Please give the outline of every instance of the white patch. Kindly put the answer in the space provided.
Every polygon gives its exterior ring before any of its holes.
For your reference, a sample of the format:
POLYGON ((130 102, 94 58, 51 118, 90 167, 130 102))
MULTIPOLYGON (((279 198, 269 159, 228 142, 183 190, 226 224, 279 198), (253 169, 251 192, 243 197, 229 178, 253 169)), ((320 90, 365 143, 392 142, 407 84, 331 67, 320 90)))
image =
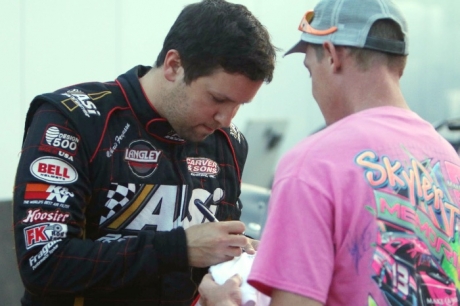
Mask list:
POLYGON ((41 157, 32 162, 30 169, 31 174, 35 177, 41 180, 49 183, 53 183, 68 184, 75 182, 78 178, 78 174, 75 168, 67 162, 61 159, 56 157, 47 156, 45 157, 41 157))
POLYGON ((24 232, 25 244, 27 249, 40 245, 43 245, 55 240, 66 238, 67 233, 68 229, 67 224, 50 222, 48 223, 42 223, 34 225, 24 228, 24 232))

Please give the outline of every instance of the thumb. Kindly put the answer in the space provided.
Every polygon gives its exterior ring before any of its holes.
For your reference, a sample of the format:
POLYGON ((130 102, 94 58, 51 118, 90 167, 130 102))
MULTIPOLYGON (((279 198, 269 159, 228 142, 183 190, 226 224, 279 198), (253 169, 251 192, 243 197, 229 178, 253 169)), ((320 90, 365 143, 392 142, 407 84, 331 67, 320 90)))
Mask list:
POLYGON ((242 283, 242 277, 238 274, 236 274, 234 275, 228 279, 227 280, 225 283, 230 285, 234 284, 238 287, 240 287, 242 283))

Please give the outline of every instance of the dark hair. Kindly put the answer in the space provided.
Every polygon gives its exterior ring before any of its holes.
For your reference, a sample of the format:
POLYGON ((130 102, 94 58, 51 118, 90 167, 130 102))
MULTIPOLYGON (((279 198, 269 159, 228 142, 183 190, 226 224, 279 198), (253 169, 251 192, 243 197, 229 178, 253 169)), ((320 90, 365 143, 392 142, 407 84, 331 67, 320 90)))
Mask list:
POLYGON ((272 45, 268 31, 252 14, 246 7, 242 5, 229 3, 223 0, 205 0, 188 5, 184 8, 172 26, 164 41, 163 47, 157 58, 155 66, 159 67, 163 65, 166 53, 173 48, 179 52, 184 70, 184 81, 188 84, 199 77, 212 74, 216 69, 222 68, 229 73, 239 73, 254 81, 262 80, 268 83, 272 80, 276 56, 276 48, 272 45))

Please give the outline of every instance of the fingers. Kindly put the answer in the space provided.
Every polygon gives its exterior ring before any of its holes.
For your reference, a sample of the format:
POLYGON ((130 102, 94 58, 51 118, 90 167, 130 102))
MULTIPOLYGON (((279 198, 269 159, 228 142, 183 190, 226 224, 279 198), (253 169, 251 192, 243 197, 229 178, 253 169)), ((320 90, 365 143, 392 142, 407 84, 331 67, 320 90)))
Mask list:
POLYGON ((250 239, 248 239, 248 243, 243 247, 243 251, 251 255, 256 253, 256 248, 258 245, 258 241, 250 239), (256 247, 253 246, 256 245, 256 247))
POLYGON ((233 234, 228 237, 228 244, 229 246, 242 248, 248 246, 246 245, 250 244, 250 239, 243 235, 235 235, 233 234))
POLYGON ((232 306, 241 305, 241 292, 240 287, 242 283, 242 278, 237 274, 227 279, 225 283, 221 286, 216 283, 210 274, 206 274, 203 278, 198 288, 198 290, 201 296, 200 301, 201 305, 219 305, 232 306))
POLYGON ((228 279, 226 281, 224 284, 225 286, 234 287, 240 287, 242 283, 242 279, 240 275, 238 274, 236 274, 234 275, 228 279))
POLYGON ((245 251, 247 253, 252 255, 255 254, 258 248, 260 241, 248 238, 248 242, 246 246, 244 248, 243 246, 243 251, 245 251))
POLYGON ((203 277, 202 281, 201 286, 204 286, 208 285, 213 284, 214 280, 214 279, 210 273, 208 273, 203 277))
POLYGON ((237 257, 241 256, 242 252, 243 252, 243 248, 241 247, 229 247, 227 252, 226 255, 229 259, 227 260, 231 260, 235 257, 237 257))
POLYGON ((243 234, 245 230, 245 226, 243 222, 239 221, 227 221, 223 222, 220 222, 225 229, 229 234, 239 235, 243 234))
POLYGON ((189 265, 196 267, 204 267, 209 266, 230 260, 241 255, 243 248, 247 248, 251 255, 253 251, 249 238, 241 234, 245 229, 244 223, 237 221, 226 221, 224 222, 208 223, 199 224, 188 227, 185 231, 186 235, 189 259, 189 265))
MULTIPOLYGON (((251 255, 255 253, 259 244, 259 241, 251 239, 243 235, 239 234, 234 234, 234 231, 232 236, 229 239, 229 245, 232 250, 227 255, 236 257, 241 256, 241 252, 246 252, 251 255)), ((244 230, 244 223, 241 227, 241 222, 237 221, 227 221, 226 223, 222 222, 223 226, 225 224, 227 230, 229 230, 229 234, 232 234, 231 230, 232 231, 238 230, 239 231, 244 230)))

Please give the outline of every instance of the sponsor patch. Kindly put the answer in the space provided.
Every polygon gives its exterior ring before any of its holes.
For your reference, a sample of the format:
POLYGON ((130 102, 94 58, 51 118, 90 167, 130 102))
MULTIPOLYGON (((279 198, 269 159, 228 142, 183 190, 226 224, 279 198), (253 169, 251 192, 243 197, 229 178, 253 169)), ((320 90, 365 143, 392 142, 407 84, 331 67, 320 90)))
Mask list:
POLYGON ((230 134, 240 143, 241 143, 241 139, 245 138, 244 137, 237 127, 232 123, 231 122, 230 129, 230 134))
POLYGON ((91 117, 93 115, 100 116, 100 112, 98 111, 96 106, 93 101, 101 98, 112 93, 109 91, 105 91, 98 93, 87 94, 80 90, 76 89, 73 89, 61 94, 69 98, 60 102, 71 112, 75 110, 75 108, 79 107, 87 117, 91 117))
POLYGON ((42 138, 39 150, 62 156, 68 159, 73 161, 73 156, 77 153, 78 144, 80 141, 80 137, 76 133, 71 130, 61 126, 51 124, 48 125, 44 134, 42 138))
POLYGON ((122 131, 120 135, 115 137, 115 141, 111 148, 106 152, 107 157, 111 157, 117 148, 120 144, 123 138, 125 138, 125 135, 129 128, 130 128, 130 124, 128 123, 127 123, 122 131))
POLYGON ((27 217, 22 220, 23 224, 32 223, 36 223, 45 221, 52 222, 66 222, 67 220, 70 216, 70 214, 68 213, 63 212, 58 209, 53 211, 45 211, 41 209, 29 209, 27 212, 27 217))
POLYGON ((44 200, 53 201, 61 203, 65 203, 69 197, 74 197, 74 193, 69 191, 70 190, 66 187, 41 183, 27 183, 24 198, 26 200, 44 200))
POLYGON ((29 260, 30 267, 34 270, 42 263, 58 248, 58 242, 62 241, 63 240, 59 239, 48 243, 41 249, 39 253, 35 255, 30 257, 29 260))
POLYGON ((146 178, 153 174, 156 169, 158 165, 158 161, 162 151, 157 150, 153 145, 148 142, 144 140, 137 140, 130 143, 128 148, 126 148, 125 153, 124 159, 128 164, 132 172, 137 176, 141 178, 146 178))
POLYGON ((210 177, 215 178, 220 171, 220 167, 219 166, 216 162, 212 160, 207 158, 193 157, 188 157, 187 160, 188 169, 192 176, 210 177))
POLYGON ((165 137, 166 139, 175 141, 180 142, 184 142, 185 140, 178 135, 174 130, 171 130, 165 137))
POLYGON ((74 182, 78 179, 78 174, 75 168, 67 162, 61 159, 56 157, 49 156, 47 157, 41 157, 32 162, 30 169, 31 174, 35 177, 41 180, 49 183, 53 183, 68 184, 74 182))
POLYGON ((24 228, 25 245, 27 249, 40 245, 43 245, 55 240, 65 238, 67 233, 67 225, 62 223, 56 223, 51 222, 47 223, 42 223, 34 225, 24 228))

